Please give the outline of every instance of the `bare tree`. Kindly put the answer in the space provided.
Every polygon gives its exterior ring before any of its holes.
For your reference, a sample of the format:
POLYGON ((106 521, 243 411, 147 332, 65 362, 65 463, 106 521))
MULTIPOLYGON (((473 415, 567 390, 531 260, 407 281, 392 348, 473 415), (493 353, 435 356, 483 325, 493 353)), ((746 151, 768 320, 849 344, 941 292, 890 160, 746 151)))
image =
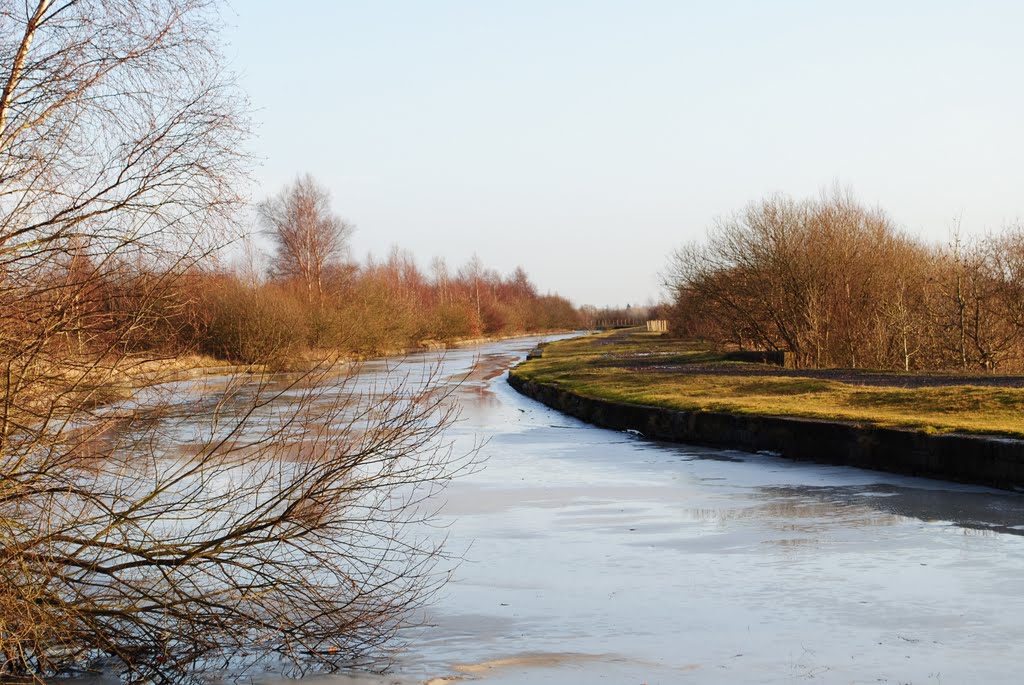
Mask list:
MULTIPOLYGON (((241 143, 247 128, 244 98, 234 89, 218 58, 216 8, 212 0, 38 0, 0 5, 0 671, 42 677, 63 665, 113 658, 131 678, 167 679, 216 658, 239 659, 243 653, 282 653, 290 663, 332 665, 380 645, 405 623, 438 577, 431 572, 439 541, 407 526, 430 514, 423 499, 466 463, 453 460, 439 433, 451 418, 450 404, 429 375, 420 383, 354 388, 329 363, 292 379, 244 376, 198 393, 179 383, 134 395, 126 387, 169 379, 158 333, 168 317, 168 291, 227 238, 246 168, 241 143)), ((317 255, 335 256, 338 247, 320 246, 317 255)))
POLYGON ((246 160, 238 153, 247 131, 243 98, 227 79, 215 51, 216 18, 209 0, 183 0, 136 3, 125 0, 38 0, 0 13, 0 181, 0 260, 22 260, 28 251, 41 258, 75 235, 85 235, 97 248, 147 250, 163 247, 179 257, 183 246, 223 239, 209 228, 223 225, 240 200, 235 184, 246 160))
POLYGON ((373 652, 414 618, 428 592, 446 577, 434 571, 442 540, 413 525, 430 518, 429 497, 471 460, 455 458, 440 436, 454 409, 431 375, 363 387, 325 367, 292 379, 233 379, 216 391, 208 387, 159 391, 140 408, 125 402, 86 416, 77 404, 51 417, 45 429, 19 434, 8 448, 2 491, 4 547, 0 553, 0 605, 6 610, 0 644, 7 671, 46 673, 71 660, 84 664, 100 656, 117 659, 127 675, 147 679, 172 677, 223 659, 234 670, 268 654, 278 654, 299 669, 336 665, 373 652))
POLYGON ((462 280, 468 285, 471 298, 474 304, 476 316, 478 321, 482 321, 482 287, 485 277, 485 269, 482 261, 475 252, 466 264, 459 269, 458 276, 462 280))
POLYGON ((450 273, 446 262, 443 257, 434 257, 431 262, 431 268, 434 284, 437 290, 437 295, 439 304, 444 305, 448 304, 450 296, 449 291, 450 273))
POLYGON ((933 253, 898 231, 883 212, 860 205, 847 194, 835 190, 816 199, 798 202, 779 195, 750 205, 743 211, 716 224, 705 243, 690 245, 673 253, 665 283, 674 291, 676 328, 728 344, 791 351, 798 366, 911 366, 911 359, 921 359, 925 326, 923 320, 925 274, 934 260, 933 253))
POLYGON ((129 298, 141 275, 159 265, 163 283, 149 282, 149 293, 168 292, 174 280, 226 240, 247 163, 240 151, 247 131, 244 100, 223 70, 216 52, 217 17, 209 0, 186 0, 139 3, 124 0, 9 3, 0 11, 0 358, 7 410, 0 417, 0 441, 22 427, 14 418, 24 412, 40 415, 39 398, 49 397, 71 379, 89 377, 94 384, 101 369, 113 377, 140 361, 124 355, 157 318, 157 302, 129 298), (59 343, 76 340, 75 355, 59 343))
POLYGON ((332 212, 329 192, 307 173, 299 177, 277 195, 261 203, 257 209, 266 234, 272 238, 276 246, 275 270, 280 276, 297 278, 304 285, 309 302, 322 299, 325 273, 328 267, 341 261, 348 251, 348 242, 354 227, 332 212))

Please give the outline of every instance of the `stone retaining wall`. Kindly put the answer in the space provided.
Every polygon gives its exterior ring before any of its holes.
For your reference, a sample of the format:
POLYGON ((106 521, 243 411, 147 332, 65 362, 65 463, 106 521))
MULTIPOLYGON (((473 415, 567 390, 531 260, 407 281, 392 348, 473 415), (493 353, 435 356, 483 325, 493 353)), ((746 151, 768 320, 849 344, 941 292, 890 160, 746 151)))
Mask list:
POLYGON ((648 438, 745 450, 776 452, 787 458, 850 466, 979 484, 1014 490, 1024 489, 1024 440, 964 434, 931 435, 923 432, 819 420, 674 410, 581 397, 556 387, 523 380, 512 371, 507 381, 519 392, 557 410, 598 426, 620 430, 636 430, 648 438))

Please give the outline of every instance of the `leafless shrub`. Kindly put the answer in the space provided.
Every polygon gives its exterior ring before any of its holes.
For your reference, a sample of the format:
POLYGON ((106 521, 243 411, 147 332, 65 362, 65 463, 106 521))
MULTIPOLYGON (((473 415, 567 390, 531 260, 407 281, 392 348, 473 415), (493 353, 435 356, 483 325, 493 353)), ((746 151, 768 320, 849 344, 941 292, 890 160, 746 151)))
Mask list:
POLYGON ((201 301, 207 320, 200 337, 200 349, 216 357, 246 364, 267 364, 274 368, 284 365, 301 351, 307 349, 310 336, 308 314, 301 296, 296 297, 287 289, 271 284, 255 287, 247 286, 234 279, 222 279, 215 283, 211 282, 212 289, 201 301))
POLYGON ((442 540, 416 524, 429 521, 433 511, 426 502, 452 477, 473 465, 471 455, 455 455, 440 434, 455 412, 446 391, 438 392, 437 378, 385 379, 380 387, 355 387, 353 377, 325 367, 286 380, 235 378, 217 392, 176 396, 182 388, 167 388, 136 409, 131 401, 86 416, 77 408, 8 443, 0 511, 4 525, 0 575, 0 608, 20 621, 0 633, 9 672, 46 673, 55 655, 86 662, 101 656, 114 657, 128 675, 146 678, 170 677, 220 658, 239 669, 243 653, 279 653, 297 669, 331 667, 377 649, 409 622, 445 574, 435 572, 442 540))
POLYGON ((1019 232, 1012 230, 969 243, 956 236, 948 249, 926 245, 903 234, 881 210, 865 208, 846 193, 834 192, 813 200, 797 201, 778 195, 750 205, 743 211, 718 223, 709 233, 708 241, 682 247, 672 255, 664 282, 675 293, 674 329, 685 334, 703 336, 722 344, 791 351, 798 365, 923 369, 958 367, 990 370, 1024 367, 1024 336, 1019 305, 1023 288, 1019 232))

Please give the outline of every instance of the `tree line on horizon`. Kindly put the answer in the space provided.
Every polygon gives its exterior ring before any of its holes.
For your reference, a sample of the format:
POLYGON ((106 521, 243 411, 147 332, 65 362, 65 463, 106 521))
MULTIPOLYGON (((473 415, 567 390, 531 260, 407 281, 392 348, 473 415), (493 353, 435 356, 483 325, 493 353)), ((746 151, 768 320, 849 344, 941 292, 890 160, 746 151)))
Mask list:
POLYGON ((800 201, 780 194, 751 203, 740 212, 714 224, 705 241, 688 244, 672 253, 664 281, 672 293, 671 330, 677 335, 703 338, 728 348, 790 351, 798 368, 842 367, 910 370, 1024 371, 1024 229, 1018 224, 974 240, 955 233, 948 245, 930 244, 900 229, 882 209, 868 208, 847 193, 835 192, 800 201))
POLYGON ((171 355, 193 350, 231 362, 285 364, 326 351, 366 357, 459 340, 577 328, 581 318, 569 300, 555 294, 541 294, 521 266, 506 276, 484 266, 478 256, 452 271, 442 258, 434 258, 429 276, 422 271, 411 254, 395 246, 384 260, 353 261, 349 255, 349 240, 354 228, 331 210, 329 192, 308 175, 301 176, 275 196, 257 205, 262 230, 275 246, 271 255, 258 255, 249 240, 242 258, 230 263, 211 259, 170 266, 178 273, 162 272, 158 263, 143 265, 105 258, 80 238, 59 266, 46 272, 51 283, 41 290, 77 319, 64 327, 77 332, 72 349, 79 354, 101 348, 112 330, 121 330, 114 320, 143 315, 128 340, 135 349, 159 349, 171 355))

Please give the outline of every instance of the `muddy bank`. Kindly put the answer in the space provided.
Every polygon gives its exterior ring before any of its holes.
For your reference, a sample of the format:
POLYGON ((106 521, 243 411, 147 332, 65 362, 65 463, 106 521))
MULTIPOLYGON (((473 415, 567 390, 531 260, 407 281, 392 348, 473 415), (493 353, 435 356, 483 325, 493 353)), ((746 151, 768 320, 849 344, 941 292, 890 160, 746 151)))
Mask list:
POLYGON ((822 420, 673 410, 583 397, 552 386, 524 380, 511 371, 507 380, 517 391, 550 407, 592 424, 618 430, 636 430, 648 438, 739 449, 754 452, 770 451, 791 459, 850 466, 991 486, 1011 490, 1024 490, 1024 440, 991 436, 960 434, 933 435, 921 432, 822 420))

